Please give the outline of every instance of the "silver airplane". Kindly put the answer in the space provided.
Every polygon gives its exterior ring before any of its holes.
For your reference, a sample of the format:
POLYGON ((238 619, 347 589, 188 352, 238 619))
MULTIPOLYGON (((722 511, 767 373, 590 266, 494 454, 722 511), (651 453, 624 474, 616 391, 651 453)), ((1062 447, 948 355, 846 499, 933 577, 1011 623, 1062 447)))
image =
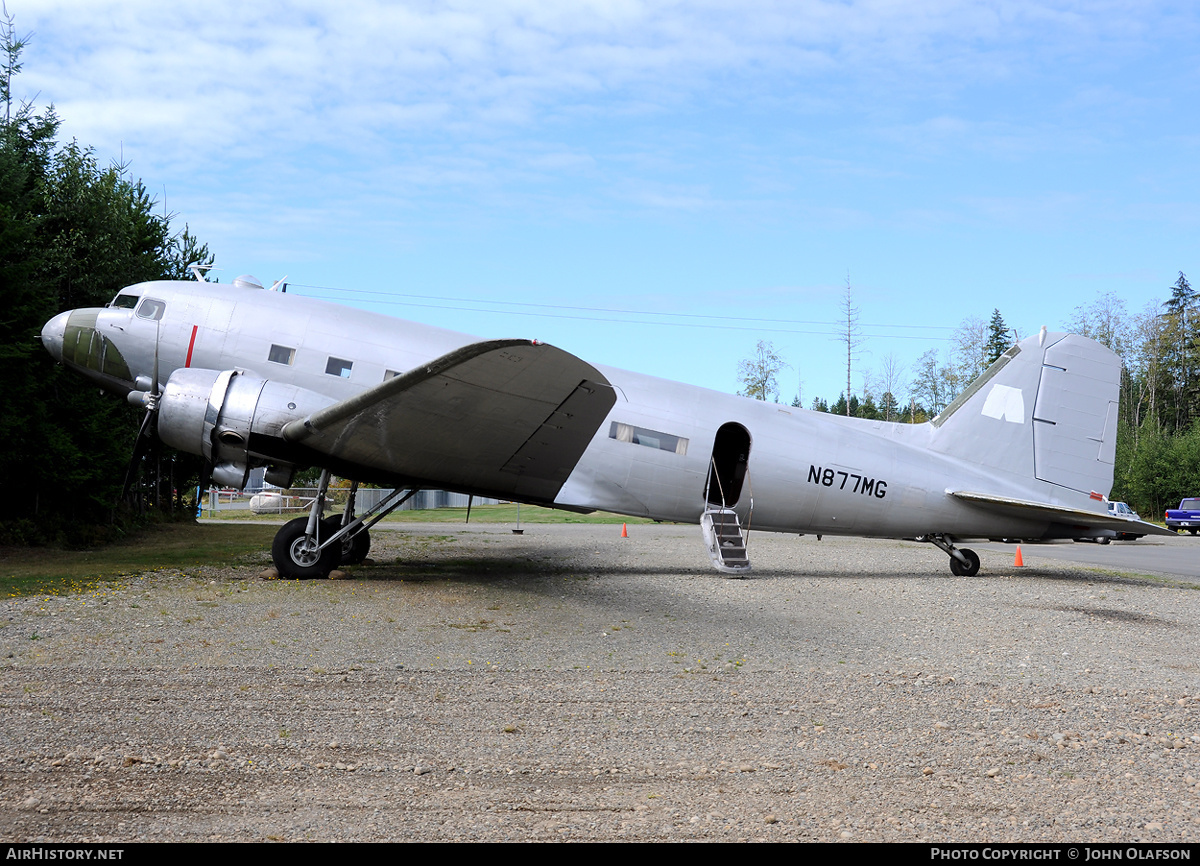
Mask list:
MULTIPOLYGON (((959 544, 968 539, 1106 539, 1131 530, 1128 518, 1109 516, 1104 503, 1113 481, 1120 359, 1105 347, 1081 336, 1042 332, 1013 346, 936 418, 920 426, 847 418, 748 399, 587 362, 551 345, 523 339, 487 340, 285 293, 244 276, 227 285, 207 282, 148 281, 121 290, 107 307, 64 311, 44 325, 41 341, 54 358, 148 411, 145 425, 173 448, 203 456, 217 485, 243 489, 253 468, 266 467, 266 481, 286 488, 298 467, 324 469, 310 513, 281 527, 273 542, 273 560, 284 579, 326 577, 339 564, 365 559, 372 525, 420 489, 442 489, 584 512, 598 510, 701 525, 703 543, 719 572, 747 573, 746 530, 907 539, 928 542, 948 554, 954 575, 976 575, 980 558, 959 544), (323 517, 330 474, 396 488, 377 508, 355 514, 354 495, 341 517, 323 517)), ((1160 527, 1137 521, 1141 534, 1171 534, 1160 527)))

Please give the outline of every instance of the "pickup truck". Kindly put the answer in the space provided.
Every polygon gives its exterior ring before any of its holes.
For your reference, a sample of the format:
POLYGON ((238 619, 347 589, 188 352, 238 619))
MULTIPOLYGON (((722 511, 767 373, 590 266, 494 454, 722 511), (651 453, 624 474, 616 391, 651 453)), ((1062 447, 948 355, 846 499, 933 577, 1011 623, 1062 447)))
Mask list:
MULTIPOLYGON (((1110 515, 1126 518, 1131 521, 1140 522, 1140 518, 1138 514, 1124 502, 1118 501, 1110 501, 1108 504, 1108 511, 1110 515)), ((1116 534, 1116 540, 1136 540, 1143 537, 1144 533, 1137 533, 1123 532, 1118 530, 1116 534)))
POLYGON ((1179 508, 1165 511, 1165 522, 1168 529, 1175 531, 1186 530, 1195 536, 1200 530, 1200 498, 1189 498, 1181 501, 1179 508))

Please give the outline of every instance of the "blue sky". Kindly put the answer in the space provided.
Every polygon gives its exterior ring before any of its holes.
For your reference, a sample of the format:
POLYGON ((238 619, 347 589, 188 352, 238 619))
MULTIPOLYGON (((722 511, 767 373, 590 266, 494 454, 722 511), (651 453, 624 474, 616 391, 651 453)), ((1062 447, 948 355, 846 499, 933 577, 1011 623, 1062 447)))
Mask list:
POLYGON ((878 372, 889 353, 909 368, 929 348, 949 349, 953 329, 971 315, 986 320, 995 307, 1021 334, 1065 328, 1076 308, 1112 291, 1135 313, 1166 298, 1179 270, 1199 279, 1200 10, 1188 2, 933 2, 548 2, 493 0, 481 2, 193 3, 6 0, 19 36, 32 33, 14 92, 59 112, 63 136, 94 147, 101 161, 120 160, 216 253, 222 283, 249 272, 267 283, 288 274, 292 290, 489 337, 539 338, 593 360, 729 391, 738 389, 737 364, 768 339, 792 366, 781 375, 783 396, 836 398, 845 385, 845 348, 834 337, 849 276, 864 338, 857 369, 878 372))

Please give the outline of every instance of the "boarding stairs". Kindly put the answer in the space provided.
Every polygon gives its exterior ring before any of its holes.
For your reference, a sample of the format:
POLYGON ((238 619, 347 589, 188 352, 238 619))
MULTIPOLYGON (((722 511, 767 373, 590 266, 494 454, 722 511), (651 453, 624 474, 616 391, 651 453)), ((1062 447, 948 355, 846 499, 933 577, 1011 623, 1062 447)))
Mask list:
MULTIPOLYGON (((710 470, 705 490, 705 507, 700 520, 703 538, 713 564, 719 572, 742 576, 751 570, 747 552, 746 531, 742 526, 738 515, 727 501, 720 474, 714 458, 710 463, 710 470)), ((753 514, 753 497, 751 488, 748 517, 753 514)))
POLYGON ((701 524, 704 539, 714 566, 724 574, 744 574, 749 572, 751 568, 746 549, 746 539, 737 514, 733 509, 710 506, 702 513, 701 524))

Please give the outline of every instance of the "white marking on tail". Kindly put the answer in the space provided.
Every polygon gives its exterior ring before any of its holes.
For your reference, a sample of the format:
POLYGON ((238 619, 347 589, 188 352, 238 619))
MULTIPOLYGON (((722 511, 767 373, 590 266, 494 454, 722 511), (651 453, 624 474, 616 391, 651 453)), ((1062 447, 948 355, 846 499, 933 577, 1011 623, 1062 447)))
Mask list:
POLYGON ((994 383, 987 396, 981 411, 981 415, 1017 424, 1024 424, 1024 403, 1022 389, 994 383))

